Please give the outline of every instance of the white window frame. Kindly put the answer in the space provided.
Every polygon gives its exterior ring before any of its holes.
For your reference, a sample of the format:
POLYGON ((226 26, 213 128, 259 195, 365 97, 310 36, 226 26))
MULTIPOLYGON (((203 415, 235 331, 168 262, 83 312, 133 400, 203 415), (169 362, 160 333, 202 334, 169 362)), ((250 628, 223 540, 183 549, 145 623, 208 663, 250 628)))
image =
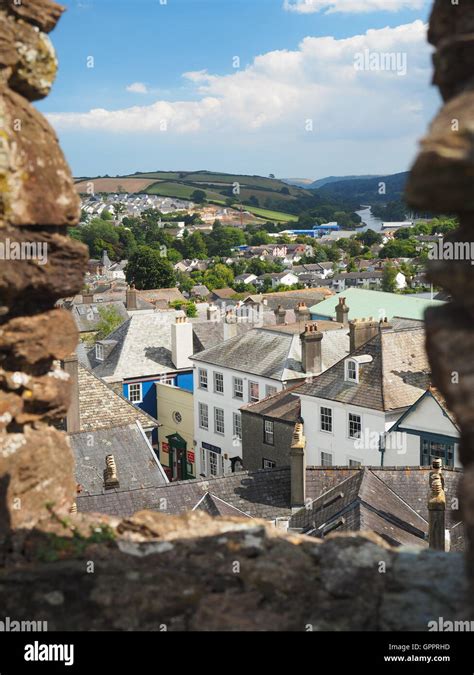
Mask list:
POLYGON ((249 381, 248 386, 249 398, 249 402, 251 403, 255 403, 259 401, 260 399, 260 386, 258 382, 254 381, 249 381), (252 396, 252 385, 256 386, 257 390, 257 397, 252 396))
POLYGON ((163 375, 158 378, 158 382, 161 384, 165 384, 171 386, 175 386, 175 377, 168 375, 163 375))
POLYGON ((273 461, 268 459, 262 458, 262 468, 265 469, 271 469, 276 467, 276 462, 273 461))
POLYGON ((239 440, 242 440, 242 421, 241 414, 238 412, 233 412, 233 437, 239 440))
POLYGON ((275 435, 274 422, 271 420, 264 420, 264 443, 267 445, 274 447, 275 435), (267 430, 267 425, 271 425, 271 430, 267 430), (271 436, 271 442, 268 440, 271 436))
POLYGON ((321 451, 321 466, 328 466, 332 467, 333 465, 333 454, 325 451, 321 451), (329 463, 323 459, 324 455, 329 458, 330 458, 330 463, 329 463))
POLYGON ((243 378, 237 377, 233 377, 233 398, 237 400, 242 401, 244 400, 244 385, 243 378), (240 395, 236 395, 238 392, 240 395), (239 386, 238 385, 237 387, 238 383, 240 383, 239 386))
POLYGON ((270 396, 272 396, 278 393, 278 389, 276 386, 270 385, 266 385, 265 392, 266 398, 270 396))
POLYGON ((207 476, 206 472, 207 458, 206 453, 206 449, 201 447, 201 473, 207 476))
POLYGON ((199 389, 206 391, 208 391, 208 373, 207 369, 199 368, 198 371, 198 385, 199 389))
POLYGON ((214 432, 219 435, 225 435, 225 413, 224 409, 215 407, 214 410, 214 432), (222 419, 218 421, 218 417, 221 416, 217 414, 222 412, 222 419), (221 425, 222 430, 217 429, 221 425))
POLYGON ((209 430, 209 407, 206 403, 198 402, 198 410, 199 424, 199 428, 206 430, 209 430), (204 417, 207 421, 205 426, 203 423, 204 417))
POLYGON ((359 364, 353 359, 347 359, 345 363, 345 380, 349 382, 355 383, 359 383, 359 364), (351 374, 354 374, 354 377, 351 377, 351 374))
POLYGON ((208 456, 209 474, 212 476, 216 476, 220 475, 219 470, 219 461, 220 455, 212 451, 208 450, 208 456), (212 469, 215 467, 215 470, 212 469))
POLYGON ((214 391, 214 393, 221 395, 225 394, 224 393, 224 377, 223 373, 215 371, 213 375, 214 391), (217 385, 218 382, 220 382, 222 387, 222 390, 219 389, 217 385))
POLYGON ((348 460, 347 465, 352 468, 359 468, 363 466, 363 462, 361 460, 350 457, 348 457, 348 460), (355 463, 351 465, 351 462, 355 463))
POLYGON ((360 414, 356 413, 350 413, 349 411, 347 419, 347 430, 348 438, 352 440, 356 440, 360 438, 361 438, 362 432, 362 417, 360 414), (354 436, 350 434, 351 426, 351 421, 353 424, 354 420, 351 420, 351 417, 355 417, 359 418, 360 432, 358 436, 354 436))
POLYGON ((334 423, 333 416, 333 409, 326 406, 321 406, 320 409, 319 419, 319 423, 320 431, 324 433, 333 434, 334 423), (326 419, 326 425, 327 423, 327 418, 330 418, 330 429, 323 429, 323 415, 326 419), (330 416, 325 412, 322 411, 330 411, 330 416))
POLYGON ((105 356, 104 349, 104 345, 99 343, 96 343, 95 348, 95 356, 97 361, 104 361, 105 356))
POLYGON ((138 404, 143 402, 143 392, 142 383, 132 383, 128 385, 128 397, 130 402, 134 404, 138 404), (138 392, 138 398, 136 398, 136 394, 137 393, 132 393, 132 389, 134 392, 138 392))

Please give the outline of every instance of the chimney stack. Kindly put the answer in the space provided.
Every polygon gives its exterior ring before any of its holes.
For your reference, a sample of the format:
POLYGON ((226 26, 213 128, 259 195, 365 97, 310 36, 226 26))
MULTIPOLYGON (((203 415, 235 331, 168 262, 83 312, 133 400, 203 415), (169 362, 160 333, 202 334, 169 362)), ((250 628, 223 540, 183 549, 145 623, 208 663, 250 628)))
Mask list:
POLYGON ((118 488, 120 485, 117 474, 117 471, 114 456, 110 454, 106 456, 106 468, 104 472, 104 485, 105 489, 109 489, 118 488))
POLYGON ((336 311, 336 319, 338 323, 342 323, 345 327, 349 325, 349 308, 346 304, 346 298, 342 297, 339 297, 339 302, 335 309, 336 311))
POLYGON ((89 290, 82 292, 82 304, 93 304, 94 302, 94 293, 89 290))
POLYGON ((291 494, 291 508, 296 510, 302 508, 305 504, 306 488, 306 469, 305 450, 306 440, 304 434, 303 424, 299 422, 295 426, 290 453, 291 494))
POLYGON ((296 321, 300 323, 305 323, 311 320, 311 315, 309 309, 304 301, 298 303, 295 309, 295 313, 296 321))
POLYGON ((171 325, 172 357, 172 361, 176 369, 192 368, 192 362, 188 359, 192 355, 194 350, 193 345, 193 331, 192 324, 188 322, 186 316, 177 316, 175 323, 171 325))
POLYGON ((430 494, 428 503, 429 517, 429 547, 436 550, 445 551, 446 547, 445 517, 446 513, 446 497, 444 489, 444 478, 442 472, 442 463, 441 459, 434 459, 432 465, 432 470, 429 475, 430 494))
POLYGON ((379 333, 380 324, 371 317, 368 319, 356 319, 349 322, 350 348, 350 354, 356 350, 379 333))
POLYGON ((66 433, 75 433, 80 431, 80 417, 79 394, 78 369, 78 361, 77 354, 74 353, 67 357, 63 361, 63 366, 64 372, 68 374, 70 379, 71 402, 66 417, 66 433))
POLYGON ((134 284, 132 284, 127 288, 126 295, 126 309, 129 311, 138 310, 137 303, 137 291, 134 284))
POLYGON ((219 321, 219 309, 217 306, 213 305, 210 304, 207 309, 207 320, 215 322, 219 321))
POLYGON ((274 310, 274 314, 276 319, 276 325, 284 325, 286 322, 286 311, 280 304, 277 309, 274 310))
POLYGON ((322 372, 322 345, 323 333, 318 330, 317 324, 306 324, 304 332, 300 334, 300 338, 302 347, 302 365, 304 373, 310 373, 318 375, 322 372))

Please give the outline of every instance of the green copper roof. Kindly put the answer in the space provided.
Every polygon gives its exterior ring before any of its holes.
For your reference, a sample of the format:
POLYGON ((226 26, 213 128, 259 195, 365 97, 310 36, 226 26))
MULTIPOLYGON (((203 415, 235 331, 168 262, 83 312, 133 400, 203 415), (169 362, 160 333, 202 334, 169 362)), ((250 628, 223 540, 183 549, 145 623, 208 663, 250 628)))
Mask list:
POLYGON ((346 297, 346 304, 349 308, 349 320, 373 317, 375 319, 399 317, 416 320, 423 320, 426 309, 431 306, 442 306, 445 302, 415 298, 409 295, 403 295, 355 288, 351 288, 310 307, 310 313, 318 318, 326 317, 332 319, 336 317, 336 307, 340 297, 346 297))

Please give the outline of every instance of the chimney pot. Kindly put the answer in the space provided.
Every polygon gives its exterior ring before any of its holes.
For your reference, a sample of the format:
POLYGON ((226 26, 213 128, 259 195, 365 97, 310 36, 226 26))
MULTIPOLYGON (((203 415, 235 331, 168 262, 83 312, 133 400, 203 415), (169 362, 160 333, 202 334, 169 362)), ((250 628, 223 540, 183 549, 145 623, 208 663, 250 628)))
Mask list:
POLYGON ((429 547, 436 550, 446 551, 446 530, 445 526, 446 514, 446 497, 444 487, 444 478, 442 472, 442 460, 438 458, 433 460, 432 465, 432 470, 429 475, 429 479, 430 493, 428 502, 429 520, 429 547))
POLYGON ((106 468, 104 472, 104 481, 105 489, 110 489, 119 487, 120 485, 117 475, 117 470, 114 457, 112 454, 106 455, 106 468))

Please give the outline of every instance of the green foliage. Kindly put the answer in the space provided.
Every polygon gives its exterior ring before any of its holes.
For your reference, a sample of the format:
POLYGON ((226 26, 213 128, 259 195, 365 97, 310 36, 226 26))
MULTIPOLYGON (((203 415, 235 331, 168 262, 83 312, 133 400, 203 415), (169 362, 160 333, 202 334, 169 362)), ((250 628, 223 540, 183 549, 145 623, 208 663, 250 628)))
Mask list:
POLYGON ((197 204, 203 204, 206 200, 206 192, 203 190, 197 189, 192 192, 191 197, 191 201, 192 201, 197 204))
POLYGON ((261 230, 253 234, 250 238, 250 245, 255 246, 263 245, 271 243, 273 239, 269 235, 265 230, 261 230))
POLYGON ((170 303, 170 307, 178 310, 182 310, 186 312, 187 317, 192 318, 196 317, 198 313, 197 311, 196 304, 192 301, 185 301, 177 300, 170 303))
POLYGON ((203 275, 203 282, 209 290, 225 288, 232 285, 234 280, 234 273, 232 268, 220 263, 218 263, 206 270, 206 271, 203 275))
POLYGON ((174 287, 176 283, 176 276, 172 265, 170 261, 162 256, 159 251, 146 246, 139 246, 136 252, 130 258, 126 270, 126 276, 128 283, 134 283, 137 289, 141 290, 145 290, 174 287))
POLYGON ((397 287, 396 282, 397 270, 392 263, 388 263, 383 269, 382 286, 382 290, 386 292, 394 293, 397 287))
POLYGON ((97 340, 101 340, 106 337, 122 324, 123 320, 115 306, 99 306, 98 310, 100 318, 97 328, 98 329, 96 337, 97 340))
POLYGON ((383 248, 380 253, 380 258, 396 258, 401 257, 412 258, 417 256, 417 244, 416 240, 410 239, 405 240, 403 239, 395 239, 388 242, 383 248))
POLYGON ((232 227, 225 227, 220 224, 216 225, 215 223, 212 231, 207 237, 207 242, 208 254, 212 257, 216 256, 223 257, 231 256, 232 248, 240 245, 244 245, 246 242, 244 233, 240 229, 232 227))
POLYGON ((369 229, 356 235, 356 238, 367 247, 370 247, 376 244, 382 244, 383 238, 381 234, 369 228, 369 229))

